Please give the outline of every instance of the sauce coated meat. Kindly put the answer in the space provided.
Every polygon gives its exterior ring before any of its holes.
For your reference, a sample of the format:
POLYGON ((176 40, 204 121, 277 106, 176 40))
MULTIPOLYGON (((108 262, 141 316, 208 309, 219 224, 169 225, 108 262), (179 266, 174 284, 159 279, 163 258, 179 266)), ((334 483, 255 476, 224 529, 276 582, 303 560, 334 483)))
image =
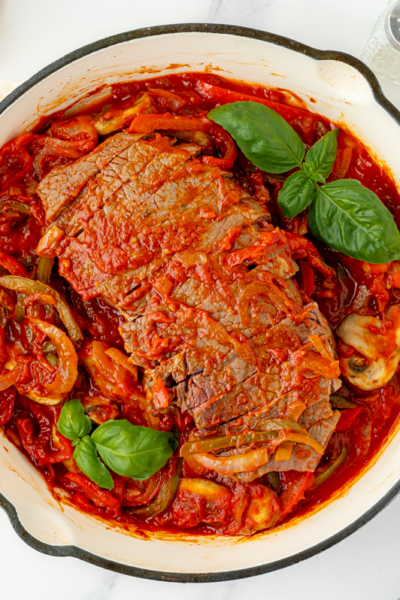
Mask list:
MULTIPOLYGON (((291 219, 285 218, 276 200, 287 176, 262 172, 243 155, 226 131, 206 117, 210 108, 250 99, 274 109, 297 131, 307 149, 335 127, 323 117, 307 111, 286 91, 228 81, 212 75, 190 73, 115 85, 91 96, 66 111, 45 118, 32 133, 24 133, 0 149, 0 328, 0 422, 7 437, 24 452, 46 479, 52 492, 87 512, 146 530, 162 529, 247 536, 276 525, 296 514, 305 514, 359 474, 388 437, 398 418, 397 370, 400 356, 400 262, 374 265, 342 255, 311 236, 306 211, 291 219), (139 436, 150 458, 116 461, 111 453, 136 453, 139 436), (66 410, 77 425, 72 433, 65 425, 66 410)), ((398 220, 399 193, 388 175, 349 132, 340 128, 335 162, 328 181, 353 178, 374 192, 398 220)))

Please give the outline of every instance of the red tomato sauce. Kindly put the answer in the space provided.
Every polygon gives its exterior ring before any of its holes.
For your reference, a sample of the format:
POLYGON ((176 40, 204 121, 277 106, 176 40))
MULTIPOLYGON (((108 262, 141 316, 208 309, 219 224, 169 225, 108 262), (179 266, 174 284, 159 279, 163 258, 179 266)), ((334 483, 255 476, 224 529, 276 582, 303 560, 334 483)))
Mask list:
MULTIPOLYGON (((8 438, 23 451, 46 479, 50 489, 58 496, 60 488, 69 495, 69 500, 82 510, 124 524, 133 524, 145 532, 160 529, 175 531, 186 529, 195 534, 236 534, 232 518, 263 493, 260 484, 276 490, 287 513, 286 520, 308 512, 328 500, 339 489, 350 484, 367 466, 389 438, 399 419, 399 386, 396 375, 384 388, 368 393, 344 385, 338 393, 356 404, 357 408, 345 409, 316 472, 321 472, 345 443, 348 450, 347 460, 323 484, 312 490, 312 475, 294 472, 282 473, 276 482, 266 475, 252 484, 237 484, 212 471, 196 467, 188 460, 181 465, 175 456, 148 482, 140 482, 114 475, 115 488, 111 491, 102 490, 79 473, 71 461, 72 452, 70 442, 54 432, 61 406, 43 406, 10 387, 0 392, 0 422, 8 438), (180 468, 184 478, 203 477, 226 486, 233 494, 220 495, 209 505, 189 490, 182 492, 179 500, 150 520, 123 509, 149 504, 154 498, 173 493, 163 484, 179 476, 180 468)), ((336 125, 310 111, 291 92, 224 79, 216 75, 200 73, 185 73, 114 85, 107 98, 93 103, 79 113, 106 121, 120 116, 143 91, 152 94, 156 111, 186 117, 199 117, 220 104, 251 98, 266 100, 292 125, 308 148, 336 125)), ((42 154, 41 138, 55 119, 59 122, 67 118, 62 111, 42 118, 34 130, 37 137, 17 148, 11 141, 0 150, 0 248, 27 269, 30 279, 35 279, 38 266, 37 246, 45 224, 43 208, 35 190, 39 180, 55 167, 72 162, 91 148, 86 138, 76 139, 74 147, 65 145, 63 152, 42 154), (25 212, 18 212, 11 202, 19 202, 25 206, 25 212)), ((62 277, 53 274, 51 285, 69 298, 74 317, 85 334, 84 346, 79 352, 80 364, 89 365, 89 376, 82 367, 71 396, 79 398, 90 418, 98 425, 108 419, 123 418, 136 425, 148 425, 143 410, 144 391, 139 379, 104 384, 100 368, 93 363, 92 341, 123 349, 123 341, 118 330, 124 317, 102 299, 82 300, 62 277)), ((334 332, 346 315, 356 309, 375 317, 400 300, 400 276, 379 265, 372 265, 341 255, 309 235, 326 263, 335 269, 337 280, 330 291, 323 284, 323 277, 302 260, 296 282, 319 306, 334 332)), ((354 178, 378 195, 400 225, 400 196, 388 170, 373 159, 367 148, 339 124, 338 153, 330 179, 354 178)), ((32 349, 26 324, 17 314, 16 302, 21 300, 15 292, 3 290, 0 300, 0 358, 2 370, 12 360, 22 365, 19 385, 40 395, 42 390, 39 373, 43 368, 43 357, 38 348, 32 349)), ((263 202, 267 199, 274 225, 301 236, 307 232, 306 215, 285 220, 277 204, 277 197, 285 177, 261 173, 240 152, 232 170, 234 180, 263 202)), ((176 429, 185 441, 193 427, 192 419, 178 410, 168 412, 158 425, 162 430, 176 429)), ((31 315, 62 327, 55 307, 39 305, 29 309, 31 315)), ((350 350, 339 342, 339 355, 345 355, 350 350)), ((2 275, 11 270, 0 260, 2 275)), ((217 149, 215 157, 220 158, 224 150, 217 149)), ((55 374, 49 371, 48 382, 55 374)))

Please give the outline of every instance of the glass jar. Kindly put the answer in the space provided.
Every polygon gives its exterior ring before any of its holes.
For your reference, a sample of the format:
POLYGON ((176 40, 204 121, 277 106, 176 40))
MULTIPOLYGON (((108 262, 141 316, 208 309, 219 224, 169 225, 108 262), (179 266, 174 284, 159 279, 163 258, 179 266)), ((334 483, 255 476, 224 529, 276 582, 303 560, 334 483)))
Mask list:
POLYGON ((376 74, 388 79, 400 85, 400 2, 394 2, 390 0, 387 5, 384 11, 380 16, 377 21, 362 54, 361 58, 376 74))

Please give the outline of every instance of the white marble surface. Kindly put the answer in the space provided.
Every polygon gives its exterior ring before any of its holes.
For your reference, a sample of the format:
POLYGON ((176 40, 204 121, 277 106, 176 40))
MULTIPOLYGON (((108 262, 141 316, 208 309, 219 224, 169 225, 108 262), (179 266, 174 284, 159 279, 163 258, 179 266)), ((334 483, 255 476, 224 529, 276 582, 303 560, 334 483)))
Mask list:
MULTIPOLYGON (((32 600, 118 600, 122 598, 171 599, 190 599, 234 600, 245 597, 310 600, 398 600, 400 596, 400 497, 382 513, 356 533, 331 549, 304 562, 284 570, 241 581, 200 585, 153 582, 114 574, 71 558, 55 558, 39 554, 24 544, 14 532, 5 513, 0 510, 0 598, 18 600, 25 598, 32 600)), ((27 78, 53 60, 78 47, 111 34, 146 26, 184 22, 210 22, 243 25, 281 34, 318 48, 340 50, 360 57, 372 26, 385 5, 385 0, 148 0, 11 0, 0 0, 0 79, 19 81, 27 78)), ((389 98, 400 108, 400 88, 384 81, 382 85, 389 98)))

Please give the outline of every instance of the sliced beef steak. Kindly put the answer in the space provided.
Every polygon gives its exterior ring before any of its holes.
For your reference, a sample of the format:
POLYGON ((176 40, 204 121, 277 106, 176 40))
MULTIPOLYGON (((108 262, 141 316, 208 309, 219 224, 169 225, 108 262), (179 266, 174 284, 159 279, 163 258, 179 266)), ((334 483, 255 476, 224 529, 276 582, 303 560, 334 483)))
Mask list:
POLYGON ((46 217, 49 222, 53 221, 65 206, 69 205, 78 195, 87 183, 98 173, 105 168, 116 157, 133 144, 133 143, 142 136, 124 133, 120 133, 108 139, 97 147, 94 151, 71 164, 64 166, 55 167, 40 183, 37 189, 37 193, 41 199, 46 213, 46 217))
MULTIPOLYGON (((332 334, 318 307, 300 292, 293 277, 298 269, 295 259, 307 257, 303 238, 272 228, 269 210, 234 182, 231 174, 203 163, 196 157, 201 148, 195 144, 176 144, 170 139, 156 134, 150 137, 121 133, 109 138, 93 152, 70 165, 53 169, 40 183, 38 191, 45 207, 50 229, 41 241, 39 254, 59 257, 59 272, 85 300, 100 296, 121 310, 126 320, 121 331, 130 360, 144 370, 144 386, 149 404, 156 418, 166 411, 179 409, 190 414, 195 425, 190 439, 199 440, 263 431, 273 423, 298 422, 297 427, 325 449, 338 418, 329 403, 329 394, 338 387, 338 370, 332 334), (160 381, 167 391, 170 406, 153 401, 160 381)), ((273 454, 254 470, 234 474, 238 480, 249 481, 270 471, 290 470, 313 471, 321 458, 317 451, 300 442, 296 442, 290 459, 282 462, 273 454)), ((214 456, 227 457, 252 451, 254 447, 248 444, 217 452, 214 456)))

